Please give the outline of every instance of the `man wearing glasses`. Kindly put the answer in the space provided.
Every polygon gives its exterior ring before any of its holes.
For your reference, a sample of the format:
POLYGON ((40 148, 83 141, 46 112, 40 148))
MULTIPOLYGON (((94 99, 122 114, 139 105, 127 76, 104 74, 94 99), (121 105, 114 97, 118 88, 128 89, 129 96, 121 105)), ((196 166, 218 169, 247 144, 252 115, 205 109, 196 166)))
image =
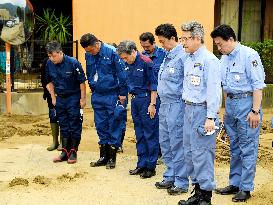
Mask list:
POLYGON ((184 150, 188 173, 194 186, 194 195, 185 200, 179 201, 179 205, 211 205, 212 190, 215 188, 214 175, 214 163, 215 157, 216 135, 215 131, 216 127, 217 113, 219 109, 221 92, 221 76, 219 64, 219 60, 210 52, 204 47, 204 31, 203 26, 194 20, 193 22, 186 23, 181 26, 182 32, 182 40, 185 50, 189 55, 184 64, 184 70, 183 93, 182 97, 185 101, 186 105, 184 119, 183 140, 184 150))

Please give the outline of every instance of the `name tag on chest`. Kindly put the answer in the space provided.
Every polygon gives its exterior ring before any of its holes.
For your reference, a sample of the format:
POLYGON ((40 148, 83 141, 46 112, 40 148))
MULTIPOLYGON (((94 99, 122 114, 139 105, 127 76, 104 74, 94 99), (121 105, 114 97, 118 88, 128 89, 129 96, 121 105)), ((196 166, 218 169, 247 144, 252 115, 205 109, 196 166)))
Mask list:
POLYGON ((93 77, 94 82, 97 82, 98 78, 98 74, 97 71, 93 77))
POLYGON ((190 77, 191 83, 191 84, 195 86, 199 86, 201 82, 201 80, 200 76, 191 75, 190 77))

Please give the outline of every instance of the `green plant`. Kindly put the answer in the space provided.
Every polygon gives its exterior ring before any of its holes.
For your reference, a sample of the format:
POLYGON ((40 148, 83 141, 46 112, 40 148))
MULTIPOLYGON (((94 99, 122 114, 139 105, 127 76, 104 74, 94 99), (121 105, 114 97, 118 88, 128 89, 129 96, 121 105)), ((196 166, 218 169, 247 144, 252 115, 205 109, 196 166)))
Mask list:
POLYGON ((273 40, 266 40, 263 42, 251 42, 243 43, 243 44, 252 48, 258 52, 262 61, 264 68, 266 76, 265 81, 267 83, 273 83, 273 40))
POLYGON ((63 44, 67 42, 72 35, 69 33, 71 25, 72 27, 72 22, 70 18, 71 17, 65 17, 62 13, 58 16, 55 15, 55 10, 51 10, 47 9, 43 11, 43 16, 38 16, 36 13, 35 17, 37 29, 36 28, 38 34, 40 35, 41 39, 46 40, 44 41, 56 40, 63 44))

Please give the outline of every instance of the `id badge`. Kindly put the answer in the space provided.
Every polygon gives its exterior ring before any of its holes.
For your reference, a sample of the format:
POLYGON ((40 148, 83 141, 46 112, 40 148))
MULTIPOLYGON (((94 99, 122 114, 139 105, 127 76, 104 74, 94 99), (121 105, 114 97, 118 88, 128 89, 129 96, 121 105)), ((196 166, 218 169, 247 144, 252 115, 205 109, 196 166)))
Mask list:
POLYGON ((94 80, 94 82, 97 82, 98 78, 98 74, 96 72, 93 78, 94 80))
POLYGON ((176 73, 175 72, 175 70, 172 66, 170 69, 169 67, 169 72, 172 74, 176 73))
POLYGON ((201 82, 201 78, 198 76, 196 76, 192 75, 191 78, 191 84, 195 86, 199 86, 201 82))

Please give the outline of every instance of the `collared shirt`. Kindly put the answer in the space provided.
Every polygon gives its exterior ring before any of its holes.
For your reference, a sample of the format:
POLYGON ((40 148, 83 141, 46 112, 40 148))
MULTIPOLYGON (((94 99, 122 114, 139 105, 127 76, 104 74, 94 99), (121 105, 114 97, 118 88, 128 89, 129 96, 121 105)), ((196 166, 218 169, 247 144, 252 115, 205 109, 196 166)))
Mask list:
POLYGON ((86 72, 89 85, 92 92, 104 93, 106 94, 113 91, 117 91, 118 94, 122 96, 126 96, 127 92, 126 78, 125 65, 116 52, 114 47, 104 43, 102 43, 99 53, 94 56, 86 52, 85 56, 87 68, 86 66, 86 72))
POLYGON ((166 51, 162 48, 160 48, 157 46, 155 46, 154 52, 151 54, 149 54, 145 51, 142 52, 142 54, 148 57, 152 60, 154 65, 153 64, 154 71, 156 76, 158 76, 158 73, 161 65, 166 55, 166 51))
POLYGON ((203 46, 194 53, 189 55, 184 65, 184 70, 183 93, 183 99, 195 103, 206 103, 207 107, 207 118, 216 118, 218 110, 219 110, 221 94, 221 75, 219 61, 216 57, 203 46))
POLYGON ((186 59, 187 56, 181 44, 179 44, 167 53, 165 58, 162 64, 161 64, 159 73, 158 78, 158 87, 157 91, 162 103, 164 103, 164 99, 166 98, 174 100, 181 100, 182 96, 183 83, 184 75, 184 63, 186 59))
POLYGON ((153 67, 153 63, 150 58, 147 57, 143 55, 138 52, 135 61, 131 64, 125 63, 126 67, 125 69, 127 72, 127 81, 129 92, 129 93, 134 94, 139 94, 151 91, 156 91, 157 89, 157 79, 154 73, 153 67))
POLYGON ((222 82, 223 88, 226 93, 232 93, 234 94, 239 93, 252 92, 255 90, 262 89, 267 86, 264 84, 265 76, 264 69, 259 55, 256 51, 251 48, 242 45, 238 43, 233 51, 228 55, 223 55, 221 59, 220 63, 222 78, 222 82))
POLYGON ((84 72, 80 63, 75 58, 65 55, 64 54, 63 60, 61 63, 57 64, 52 63, 51 59, 47 61, 45 74, 46 82, 52 82, 54 86, 55 92, 58 94, 70 94, 75 93, 80 91, 80 84, 85 82, 86 78, 84 72))

